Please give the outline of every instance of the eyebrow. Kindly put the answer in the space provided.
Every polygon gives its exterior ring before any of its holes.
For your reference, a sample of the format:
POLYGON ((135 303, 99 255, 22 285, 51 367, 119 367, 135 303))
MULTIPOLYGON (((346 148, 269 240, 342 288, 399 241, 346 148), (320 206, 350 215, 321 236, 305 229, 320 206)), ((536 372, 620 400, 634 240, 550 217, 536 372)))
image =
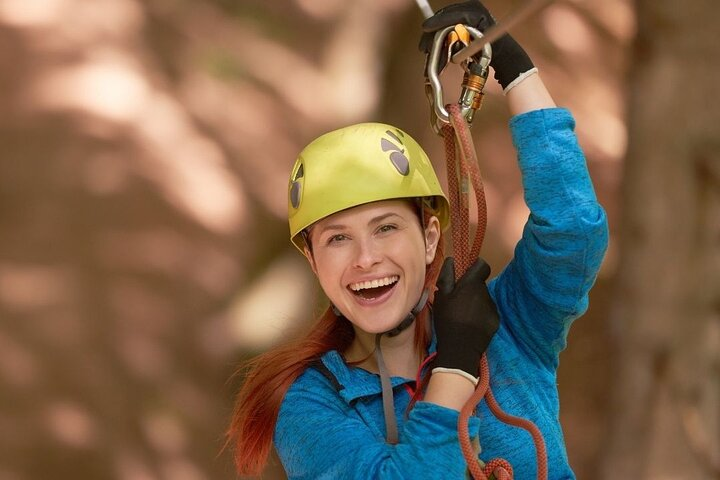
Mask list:
MULTIPOLYGON (((390 217, 396 216, 402 218, 401 216, 393 212, 389 212, 384 214, 374 217, 368 221, 367 225, 371 225, 379 223, 385 220, 390 217)), ((323 227, 319 230, 317 234, 320 235, 328 231, 333 231, 342 230, 346 228, 346 226, 342 224, 331 224, 323 227)))

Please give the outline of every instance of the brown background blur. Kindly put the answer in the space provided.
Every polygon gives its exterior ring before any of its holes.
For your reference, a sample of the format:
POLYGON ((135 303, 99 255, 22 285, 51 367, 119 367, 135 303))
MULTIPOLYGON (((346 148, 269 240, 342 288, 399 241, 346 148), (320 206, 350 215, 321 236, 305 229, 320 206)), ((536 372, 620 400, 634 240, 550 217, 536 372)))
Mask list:
MULTIPOLYGON (((186 0, 0 0, 0 443, 0 480, 156 480, 235 479, 228 453, 220 453, 238 379, 231 376, 239 361, 299 330, 323 304, 305 261, 290 247, 285 219, 287 175, 298 151, 319 133, 361 120, 393 123, 417 138, 442 170, 442 141, 430 130, 422 76, 424 57, 416 50, 421 13, 411 0, 214 0, 201 2, 186 0)), ((607 436, 611 384, 610 285, 618 267, 619 191, 627 140, 625 81, 636 17, 630 0, 574 0, 552 5, 513 31, 529 52, 558 103, 572 110, 598 195, 610 218, 611 243, 586 315, 573 327, 559 373, 563 423, 570 459, 580 479, 595 479, 607 436)), ((490 226, 483 253, 497 274, 510 257, 527 215, 507 126, 509 115, 502 95, 493 80, 473 129, 487 192, 490 226)), ((499 20, 522 5, 521 1, 487 0, 487 4, 499 20)), ((459 79, 456 72, 447 74, 448 100, 456 97, 459 79)))

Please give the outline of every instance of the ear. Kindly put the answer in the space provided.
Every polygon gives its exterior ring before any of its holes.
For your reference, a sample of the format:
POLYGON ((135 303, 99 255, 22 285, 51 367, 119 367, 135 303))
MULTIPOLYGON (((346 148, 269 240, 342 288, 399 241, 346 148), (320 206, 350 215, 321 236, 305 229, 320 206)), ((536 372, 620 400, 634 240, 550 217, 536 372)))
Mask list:
POLYGON ((305 257, 306 257, 314 274, 317 275, 317 269, 312 253, 308 248, 309 247, 305 246, 303 248, 305 257))
POLYGON ((432 216, 428 221, 424 231, 426 251, 426 265, 429 265, 434 260, 441 232, 440 223, 437 217, 432 216))

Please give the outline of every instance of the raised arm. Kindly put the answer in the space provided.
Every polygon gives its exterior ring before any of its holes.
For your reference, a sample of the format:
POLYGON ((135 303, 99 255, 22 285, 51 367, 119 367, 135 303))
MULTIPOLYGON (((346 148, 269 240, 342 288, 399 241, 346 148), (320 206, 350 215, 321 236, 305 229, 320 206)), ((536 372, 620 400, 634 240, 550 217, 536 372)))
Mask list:
POLYGON ((513 115, 519 115, 530 111, 548 108, 553 108, 557 106, 541 79, 539 74, 535 73, 528 76, 506 93, 507 100, 510 110, 513 115))
POLYGON ((605 212, 597 201, 584 157, 574 133, 574 119, 567 110, 556 108, 529 111, 513 117, 510 123, 523 181, 525 201, 531 211, 521 239, 516 246, 514 258, 502 273, 490 283, 490 289, 505 324, 522 345, 545 365, 556 366, 558 353, 564 348, 567 330, 571 322, 587 309, 589 291, 595 280, 607 246, 608 234, 605 212))

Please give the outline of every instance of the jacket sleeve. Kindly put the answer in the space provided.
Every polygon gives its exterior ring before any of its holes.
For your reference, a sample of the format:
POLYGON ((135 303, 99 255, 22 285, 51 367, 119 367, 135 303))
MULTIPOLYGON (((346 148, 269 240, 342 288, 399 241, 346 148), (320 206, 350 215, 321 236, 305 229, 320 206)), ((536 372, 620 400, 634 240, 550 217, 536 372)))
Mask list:
MULTIPOLYGON (((458 412, 425 402, 418 402, 412 410, 400 431, 400 442, 396 445, 390 445, 369 428, 352 406, 345 402, 319 373, 309 368, 292 386, 284 399, 276 425, 274 441, 277 452, 290 479, 365 479, 465 478, 466 466, 458 444, 457 427, 458 412)), ((478 432, 479 418, 470 418, 470 432, 478 432)))
POLYGON ((608 230, 605 212, 597 201, 585 160, 574 133, 574 121, 568 110, 555 108, 529 112, 512 118, 510 125, 522 175, 525 199, 530 211, 521 239, 516 246, 513 259, 504 270, 489 286, 506 327, 526 352, 550 368, 556 368, 560 351, 565 347, 568 328, 574 319, 584 313, 588 305, 588 293, 595 280, 607 246, 608 230))

